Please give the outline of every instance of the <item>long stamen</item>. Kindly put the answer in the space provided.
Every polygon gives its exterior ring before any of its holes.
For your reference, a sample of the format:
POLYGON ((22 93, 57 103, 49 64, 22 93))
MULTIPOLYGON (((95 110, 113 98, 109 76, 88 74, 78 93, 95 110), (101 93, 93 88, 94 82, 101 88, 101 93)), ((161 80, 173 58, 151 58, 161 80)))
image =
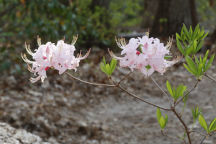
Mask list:
POLYGON ((21 58, 25 61, 24 62, 31 64, 35 63, 34 62, 29 60, 26 56, 25 54, 21 54, 21 58))
POLYGON ((26 45, 28 44, 25 42, 25 46, 26 50, 28 53, 29 54, 32 56, 33 56, 33 53, 30 48, 30 45, 26 45))
POLYGON ((173 40, 173 36, 171 39, 169 36, 169 39, 167 43, 166 48, 169 50, 171 48, 173 40))
POLYGON ((87 58, 91 50, 91 47, 86 54, 82 57, 81 56, 81 52, 80 55, 78 56, 80 60, 87 58))
POLYGON ((78 35, 74 36, 73 35, 72 43, 70 44, 74 45, 76 42, 78 38, 78 35))
POLYGON ((40 47, 41 45, 41 39, 38 35, 37 37, 37 42, 40 47))
POLYGON ((120 39, 116 38, 115 37, 116 44, 117 42, 118 47, 122 48, 126 46, 126 42, 124 38, 118 38, 120 39))
POLYGON ((108 49, 108 51, 111 57, 115 58, 116 59, 121 60, 122 58, 121 57, 117 57, 113 52, 108 49))

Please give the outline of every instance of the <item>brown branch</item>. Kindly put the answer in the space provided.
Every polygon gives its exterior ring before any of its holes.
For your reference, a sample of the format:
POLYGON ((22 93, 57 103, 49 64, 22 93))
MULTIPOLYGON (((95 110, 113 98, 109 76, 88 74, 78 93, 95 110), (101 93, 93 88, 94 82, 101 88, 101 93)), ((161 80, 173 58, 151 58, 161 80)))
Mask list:
MULTIPOLYGON (((120 89, 128 94, 130 94, 128 95, 143 102, 152 106, 162 109, 162 110, 171 111, 171 109, 161 107, 145 100, 139 97, 134 94, 131 93, 125 89, 120 85, 120 82, 123 80, 121 80, 117 83, 115 83, 110 77, 110 79, 113 83, 113 85, 108 84, 94 83, 82 80, 74 76, 68 72, 65 73, 68 75, 72 78, 79 81, 90 85, 97 86, 101 86, 112 87, 116 87, 120 89)), ((128 74, 123 78, 124 80, 128 75, 128 74)))
POLYGON ((127 78, 129 77, 129 75, 133 73, 132 71, 130 72, 121 79, 117 84, 118 85, 127 78))
POLYGON ((139 97, 134 94, 131 93, 122 87, 120 86, 122 85, 118 85, 115 87, 117 87, 126 93, 130 96, 143 102, 152 106, 162 109, 162 110, 171 111, 171 109, 162 107, 147 101, 139 97))
POLYGON ((151 78, 154 83, 166 96, 170 104, 171 107, 172 103, 171 100, 169 96, 159 85, 153 78, 152 76, 151 78))
POLYGON ((189 144, 191 144, 190 132, 187 126, 179 114, 176 112, 175 107, 173 107, 172 110, 173 112, 179 120, 184 127, 185 131, 187 135, 189 144))
POLYGON ((74 76, 68 72, 65 73, 70 76, 70 77, 83 83, 90 84, 88 85, 101 86, 112 87, 116 87, 116 85, 104 84, 98 83, 94 83, 83 80, 80 79, 74 76))
POLYGON ((215 82, 216 82, 216 80, 211 76, 205 73, 204 76, 205 76, 211 80, 215 82))

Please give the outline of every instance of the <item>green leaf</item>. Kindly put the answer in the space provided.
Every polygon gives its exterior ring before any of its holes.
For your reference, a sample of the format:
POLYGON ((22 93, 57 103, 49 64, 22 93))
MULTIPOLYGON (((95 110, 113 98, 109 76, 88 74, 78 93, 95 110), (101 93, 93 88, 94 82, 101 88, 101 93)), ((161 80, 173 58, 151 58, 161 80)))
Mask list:
POLYGON ((105 69, 106 67, 106 71, 109 76, 111 75, 111 69, 109 64, 106 64, 105 69))
POLYGON ((192 108, 193 121, 195 122, 201 113, 198 106, 196 107, 193 109, 192 108))
POLYGON ((198 42, 198 44, 195 52, 197 53, 202 47, 204 43, 203 39, 202 41, 198 42))
POLYGON ((111 75, 115 69, 117 64, 117 60, 116 59, 112 59, 110 64, 111 70, 111 75))
POLYGON ((210 59, 206 65, 204 72, 206 72, 210 67, 211 66, 214 59, 215 55, 213 54, 210 59))
POLYGON ((209 132, 211 132, 216 131, 216 118, 213 120, 212 121, 209 126, 209 132))
POLYGON ((208 134, 208 131, 209 133, 207 124, 203 116, 200 114, 199 117, 199 122, 201 126, 205 129, 208 134))
POLYGON ((191 60, 193 59, 188 56, 186 56, 186 61, 191 71, 196 75, 197 71, 197 67, 193 60, 191 60))
POLYGON ((177 47, 181 53, 185 56, 185 52, 184 49, 183 49, 181 44, 180 43, 178 39, 177 41, 177 47))
POLYGON ((100 68, 102 72, 106 73, 106 71, 105 67, 103 63, 100 63, 100 68))
POLYGON ((106 65, 106 61, 104 55, 102 60, 104 64, 105 65, 106 65))
POLYGON ((159 122, 161 129, 164 129, 166 125, 166 122, 163 116, 162 115, 159 122))
POLYGON ((166 60, 172 58, 172 56, 164 56, 164 60, 165 58, 166 60))
POLYGON ((160 121, 161 113, 160 109, 158 107, 157 109, 157 113, 156 111, 158 123, 160 121))
POLYGON ((173 91, 171 86, 168 80, 166 82, 167 89, 172 97, 174 97, 173 91))
POLYGON ((186 69, 192 74, 195 75, 195 73, 185 64, 183 64, 186 69))

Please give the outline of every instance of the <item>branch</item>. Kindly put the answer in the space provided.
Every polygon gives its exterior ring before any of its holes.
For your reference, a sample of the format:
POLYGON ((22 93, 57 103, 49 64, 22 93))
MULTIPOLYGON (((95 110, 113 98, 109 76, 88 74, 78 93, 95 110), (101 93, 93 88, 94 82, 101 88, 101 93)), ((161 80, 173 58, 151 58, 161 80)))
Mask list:
POLYGON ((132 71, 130 72, 121 79, 117 84, 118 85, 127 78, 129 77, 129 75, 133 73, 132 71))
POLYGON ((154 77, 150 77, 157 87, 166 95, 168 100, 171 106, 171 100, 169 96, 159 85, 153 78, 154 77))
MULTIPOLYGON (((154 104, 143 99, 139 97, 134 94, 131 93, 122 87, 119 82, 117 83, 115 83, 110 77, 110 79, 113 83, 113 85, 108 84, 94 83, 82 80, 78 78, 77 78, 68 72, 65 73, 70 76, 72 78, 79 81, 90 85, 99 86, 114 87, 116 87, 120 89, 128 94, 130 94, 128 95, 143 102, 155 107, 162 109, 162 110, 171 111, 171 109, 165 108, 162 107, 154 104)), ((127 75, 123 78, 124 79, 126 79, 124 78, 128 76, 127 75)), ((120 82, 122 81, 121 79, 120 82)))
POLYGON ((182 124, 183 125, 188 138, 189 144, 191 144, 190 133, 190 132, 187 126, 179 114, 176 112, 175 107, 173 107, 172 110, 176 116, 182 124))
POLYGON ((143 99, 139 97, 134 94, 131 93, 122 87, 120 86, 122 85, 118 85, 115 87, 117 87, 128 94, 130 96, 143 102, 152 106, 162 109, 162 110, 171 111, 171 109, 165 108, 162 107, 154 104, 143 99))
POLYGON ((204 76, 205 76, 215 82, 216 82, 216 80, 211 76, 205 73, 204 76))
POLYGON ((208 137, 206 136, 204 136, 201 141, 200 144, 203 144, 204 140, 208 137))
POLYGON ((80 79, 74 76, 68 72, 65 73, 70 76, 70 77, 83 83, 90 84, 88 85, 101 86, 112 87, 116 87, 116 85, 104 84, 98 83, 94 83, 83 80, 80 79))

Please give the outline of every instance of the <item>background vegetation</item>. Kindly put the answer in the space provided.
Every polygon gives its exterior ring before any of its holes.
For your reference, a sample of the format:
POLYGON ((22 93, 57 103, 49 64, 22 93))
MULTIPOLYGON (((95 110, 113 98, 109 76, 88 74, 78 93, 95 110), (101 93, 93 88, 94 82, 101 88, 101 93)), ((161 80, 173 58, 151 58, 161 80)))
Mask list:
MULTIPOLYGON (((4 71, 13 67, 14 72, 21 71, 19 54, 24 50, 23 46, 25 41, 31 44, 32 48, 36 48, 36 36, 39 35, 43 41, 50 41, 55 42, 59 39, 64 38, 69 42, 74 34, 79 34, 79 39, 76 45, 79 49, 93 47, 91 46, 96 46, 102 49, 109 47, 114 47, 114 37, 120 33, 144 32, 147 29, 152 27, 157 15, 156 14, 160 7, 159 4, 160 0, 154 0, 150 1, 144 0, 33 0, 0 0, 0 15, 1 19, 0 24, 0 71, 4 71)), ((200 23, 207 28, 212 31, 215 29, 216 15, 216 5, 214 0, 196 0, 196 9, 198 18, 200 23)), ((159 16, 159 23, 164 23, 168 22, 169 17, 159 16)), ((161 25, 159 27, 161 31, 161 25)), ((168 0, 164 0, 168 2, 168 0)))

